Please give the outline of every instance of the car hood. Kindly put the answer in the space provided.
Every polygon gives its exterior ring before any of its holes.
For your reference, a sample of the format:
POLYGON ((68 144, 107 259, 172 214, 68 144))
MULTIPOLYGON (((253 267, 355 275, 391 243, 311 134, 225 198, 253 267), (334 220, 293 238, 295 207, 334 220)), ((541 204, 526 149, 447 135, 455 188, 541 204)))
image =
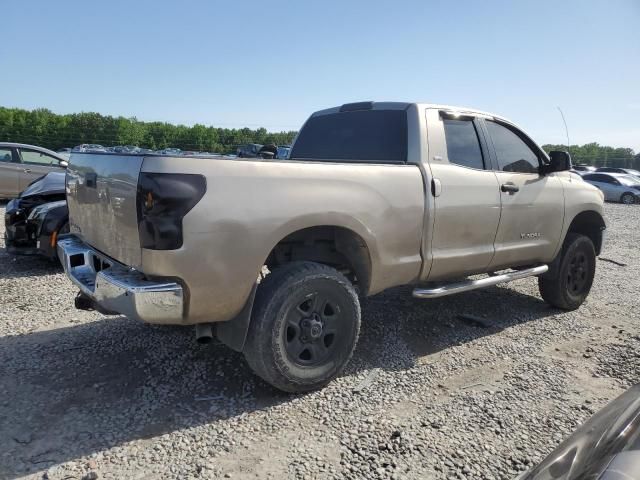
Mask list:
POLYGON ((65 173, 59 172, 51 172, 34 181, 20 194, 20 198, 24 198, 37 195, 64 194, 65 190, 65 173))
POLYGON ((633 451, 640 449, 640 383, 624 393, 594 415, 551 453, 541 464, 519 477, 518 480, 578 480, 588 478, 600 478, 600 474, 615 455, 628 450, 633 451))

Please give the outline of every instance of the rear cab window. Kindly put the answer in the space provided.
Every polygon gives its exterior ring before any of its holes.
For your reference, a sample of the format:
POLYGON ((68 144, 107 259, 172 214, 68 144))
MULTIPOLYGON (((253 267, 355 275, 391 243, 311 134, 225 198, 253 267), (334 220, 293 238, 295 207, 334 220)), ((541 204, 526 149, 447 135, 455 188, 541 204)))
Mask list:
POLYGON ((407 118, 405 110, 355 110, 312 116, 305 124, 294 144, 289 156, 290 160, 315 160, 345 162, 392 163, 402 164, 407 162, 407 118))

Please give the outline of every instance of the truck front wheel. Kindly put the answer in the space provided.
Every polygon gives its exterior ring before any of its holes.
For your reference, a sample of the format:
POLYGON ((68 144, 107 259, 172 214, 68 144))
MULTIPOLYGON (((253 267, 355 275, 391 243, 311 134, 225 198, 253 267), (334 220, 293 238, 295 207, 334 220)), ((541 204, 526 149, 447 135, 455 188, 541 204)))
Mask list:
POLYGON ((583 303, 590 291, 594 279, 596 258, 594 245, 588 237, 574 233, 568 233, 562 249, 557 267, 538 278, 539 288, 542 298, 551 305, 565 310, 575 310, 583 303))
POLYGON ((350 359, 358 339, 360 324, 360 306, 355 289, 346 277, 331 267, 313 262, 294 262, 277 268, 262 281, 257 290, 252 317, 244 350, 245 359, 257 375, 276 388, 288 392, 302 392, 321 388, 339 375, 350 359))

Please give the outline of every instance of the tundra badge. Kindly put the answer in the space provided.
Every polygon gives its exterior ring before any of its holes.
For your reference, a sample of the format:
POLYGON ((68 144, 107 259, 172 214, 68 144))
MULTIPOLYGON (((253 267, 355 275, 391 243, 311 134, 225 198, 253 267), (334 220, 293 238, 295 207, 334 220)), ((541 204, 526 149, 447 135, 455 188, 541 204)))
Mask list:
POLYGON ((533 232, 529 233, 521 233, 521 239, 532 239, 539 238, 542 236, 541 233, 537 232, 533 232))

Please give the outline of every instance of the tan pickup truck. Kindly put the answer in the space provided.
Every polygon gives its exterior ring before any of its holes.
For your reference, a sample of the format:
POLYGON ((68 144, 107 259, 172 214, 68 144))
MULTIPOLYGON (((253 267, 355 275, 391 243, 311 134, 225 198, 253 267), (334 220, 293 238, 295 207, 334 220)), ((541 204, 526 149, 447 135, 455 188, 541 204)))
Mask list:
POLYGON ((286 160, 181 157, 87 153, 73 154, 66 174, 71 233, 58 241, 59 255, 69 277, 80 289, 75 306, 155 323, 195 325, 198 340, 207 341, 215 334, 223 343, 243 353, 256 374, 284 391, 306 391, 324 386, 344 368, 356 346, 360 324, 360 298, 397 285, 412 284, 414 297, 427 299, 537 275, 542 297, 557 308, 577 309, 589 293, 605 228, 602 193, 569 171, 571 164, 567 152, 554 152, 549 156, 515 125, 502 117, 469 109, 418 103, 362 102, 315 112, 304 124, 286 160))

